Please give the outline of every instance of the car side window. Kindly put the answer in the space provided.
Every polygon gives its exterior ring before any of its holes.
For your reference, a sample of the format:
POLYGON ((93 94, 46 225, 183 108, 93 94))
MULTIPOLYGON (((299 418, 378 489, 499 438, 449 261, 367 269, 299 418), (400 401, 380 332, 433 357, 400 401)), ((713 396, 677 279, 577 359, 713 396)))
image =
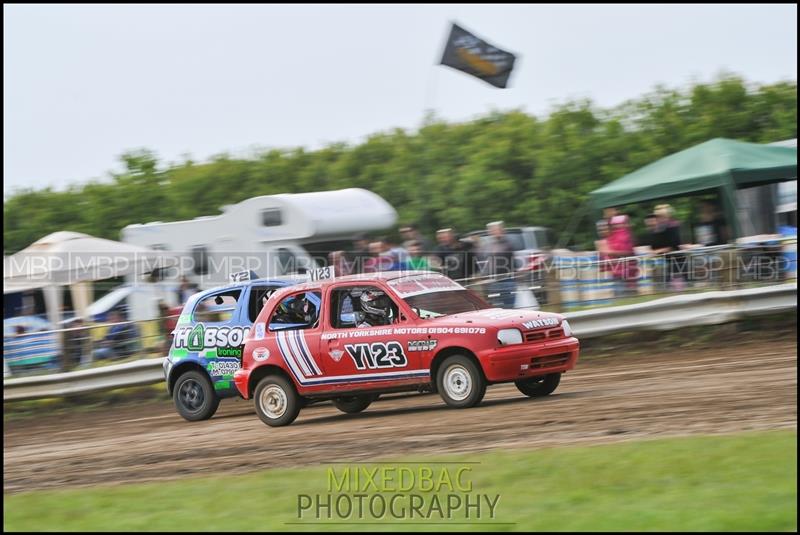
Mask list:
POLYGON ((399 319, 399 308, 384 290, 375 286, 354 286, 334 289, 331 293, 331 325, 335 328, 339 329, 389 325, 396 323, 399 319))
POLYGON ((321 302, 321 296, 320 292, 301 292, 284 297, 276 307, 272 314, 269 323, 269 330, 274 331, 292 329, 307 329, 317 327, 319 318, 319 305, 321 302))
POLYGON ((255 322, 259 314, 269 298, 278 288, 277 286, 265 286, 252 286, 250 292, 250 296, 248 304, 248 315, 251 323, 255 322))
POLYGON ((218 293, 207 296, 199 301, 196 305, 193 312, 193 320, 198 322, 211 323, 230 321, 235 313, 241 293, 241 289, 237 289, 218 293))

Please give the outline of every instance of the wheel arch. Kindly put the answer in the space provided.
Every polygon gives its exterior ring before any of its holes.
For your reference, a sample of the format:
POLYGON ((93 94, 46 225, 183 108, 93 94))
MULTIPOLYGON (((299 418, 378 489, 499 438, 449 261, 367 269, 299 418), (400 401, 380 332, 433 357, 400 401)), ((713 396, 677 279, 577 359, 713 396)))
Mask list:
POLYGON ((203 373, 211 381, 213 386, 213 382, 206 369, 202 367, 199 363, 195 361, 187 360, 174 366, 170 372, 168 380, 168 392, 170 396, 173 394, 173 389, 176 381, 181 375, 188 371, 197 371, 203 373))
POLYGON ((480 371, 484 379, 488 381, 484 370, 477 356, 469 349, 459 346, 449 346, 438 351, 432 360, 430 365, 431 383, 434 392, 438 392, 437 385, 437 379, 438 371, 444 361, 449 357, 453 355, 462 355, 473 361, 480 371))
POLYGON ((255 388, 260 380, 269 375, 278 375, 284 378, 297 390, 297 386, 293 380, 285 370, 279 366, 272 364, 265 364, 254 369, 249 375, 247 389, 247 395, 248 399, 252 397, 255 388))

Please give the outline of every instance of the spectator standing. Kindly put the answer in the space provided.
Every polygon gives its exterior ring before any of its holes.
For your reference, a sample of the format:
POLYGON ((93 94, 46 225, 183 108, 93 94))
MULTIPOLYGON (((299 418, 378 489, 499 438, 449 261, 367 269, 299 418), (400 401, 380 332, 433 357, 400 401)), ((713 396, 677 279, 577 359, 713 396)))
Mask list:
POLYGON ((629 218, 625 215, 619 214, 610 218, 610 232, 607 239, 607 253, 611 258, 611 270, 615 278, 622 286, 622 295, 635 292, 638 272, 636 265, 637 261, 634 257, 634 240, 629 225, 629 218))
POLYGON ((654 242, 651 246, 654 254, 665 255, 666 268, 665 273, 670 286, 674 290, 682 290, 685 286, 685 281, 683 277, 684 266, 686 262, 685 256, 681 251, 680 223, 673 216, 673 208, 668 204, 657 205, 654 211, 657 221, 656 232, 654 236, 654 242))
POLYGON ((654 243, 657 241, 658 227, 658 220, 657 216, 653 213, 646 215, 644 220, 647 232, 647 236, 644 245, 651 246, 651 249, 655 249, 654 243))
POLYGON ((370 243, 365 234, 357 234, 353 242, 353 250, 350 256, 350 259, 352 263, 352 273, 360 273, 364 272, 365 266, 370 258, 373 256, 370 251, 370 243))
POLYGON ((94 350, 93 357, 96 359, 102 359, 123 358, 132 355, 138 348, 138 330, 134 324, 125 322, 120 312, 114 309, 110 314, 109 320, 112 324, 104 338, 99 344, 98 348, 94 350))
POLYGON ((398 229, 404 241, 402 246, 408 250, 412 242, 418 242, 421 249, 422 253, 427 254, 432 252, 432 245, 428 239, 424 237, 418 229, 416 225, 411 224, 398 229))
POLYGON ((611 271, 611 251, 608 242, 608 237, 610 233, 610 229, 608 223, 604 218, 596 222, 596 227, 598 238, 595 242, 595 249, 597 250, 600 263, 598 271, 605 272, 611 271))
POLYGON ((407 269, 408 258, 408 254, 406 250, 393 244, 386 238, 380 238, 379 240, 370 244, 370 251, 377 257, 374 264, 369 267, 374 271, 394 271, 407 269))
POLYGON ((705 246, 711 246, 724 245, 728 240, 728 234, 724 219, 720 215, 715 204, 709 201, 702 201, 700 206, 699 217, 699 221, 695 228, 695 243, 705 246))
POLYGON ((381 271, 379 264, 379 258, 383 251, 383 244, 379 241, 374 241, 369 244, 368 249, 368 255, 364 257, 361 272, 364 273, 372 273, 381 271))
POLYGON ((333 267, 336 276, 343 276, 353 274, 352 268, 355 266, 348 261, 344 251, 332 251, 328 256, 328 264, 333 267))
POLYGON ((181 283, 178 290, 179 294, 178 296, 180 303, 186 303, 191 296, 199 291, 199 288, 197 284, 189 282, 186 276, 184 274, 181 278, 181 283))
POLYGON ((484 265, 483 274, 494 279, 488 285, 487 290, 490 295, 490 301, 496 306, 504 308, 513 308, 515 296, 516 284, 514 277, 514 264, 513 249, 505 234, 504 224, 501 220, 487 224, 487 229, 489 233, 488 239, 482 248, 480 256, 484 265))
POLYGON ((402 270, 407 269, 409 257, 408 252, 404 247, 397 245, 383 237, 382 241, 385 253, 392 257, 393 262, 390 270, 402 270))
POLYGON ((440 268, 445 276, 455 280, 462 280, 467 278, 471 275, 470 265, 470 261, 472 245, 471 242, 464 242, 457 239, 455 233, 452 228, 445 228, 437 231, 436 236, 438 244, 436 252, 440 268))
POLYGON ((409 256, 407 264, 407 268, 411 270, 429 270, 431 267, 427 257, 424 254, 420 242, 416 241, 412 241, 408 243, 408 254, 409 256))
POLYGON ((64 333, 64 355, 62 361, 62 371, 68 371, 73 368, 80 365, 89 363, 91 352, 89 331, 85 326, 82 318, 76 317, 70 324, 68 328, 64 333))

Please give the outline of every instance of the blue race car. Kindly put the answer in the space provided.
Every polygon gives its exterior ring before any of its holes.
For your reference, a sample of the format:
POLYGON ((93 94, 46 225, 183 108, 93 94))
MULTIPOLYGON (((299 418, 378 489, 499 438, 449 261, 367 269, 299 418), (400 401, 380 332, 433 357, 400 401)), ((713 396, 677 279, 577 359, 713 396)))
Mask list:
MULTIPOLYGON (((167 388, 174 401, 177 411, 185 420, 194 421, 209 419, 216 411, 222 398, 240 396, 233 382, 233 375, 241 366, 244 341, 256 318, 269 297, 277 289, 308 281, 308 276, 298 275, 266 279, 259 279, 250 271, 230 275, 234 282, 228 285, 200 292, 188 299, 172 332, 172 344, 164 365, 167 388)), ((290 304, 283 312, 290 318, 303 311, 293 311, 290 304)))

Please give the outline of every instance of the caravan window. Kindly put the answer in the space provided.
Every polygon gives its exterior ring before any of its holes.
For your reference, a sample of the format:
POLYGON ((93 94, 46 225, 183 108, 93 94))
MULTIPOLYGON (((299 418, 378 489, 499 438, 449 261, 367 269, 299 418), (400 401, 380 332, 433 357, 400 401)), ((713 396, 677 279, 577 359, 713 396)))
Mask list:
POLYGON ((269 209, 265 209, 261 211, 262 226, 277 226, 282 225, 282 216, 280 208, 271 208, 269 209))

